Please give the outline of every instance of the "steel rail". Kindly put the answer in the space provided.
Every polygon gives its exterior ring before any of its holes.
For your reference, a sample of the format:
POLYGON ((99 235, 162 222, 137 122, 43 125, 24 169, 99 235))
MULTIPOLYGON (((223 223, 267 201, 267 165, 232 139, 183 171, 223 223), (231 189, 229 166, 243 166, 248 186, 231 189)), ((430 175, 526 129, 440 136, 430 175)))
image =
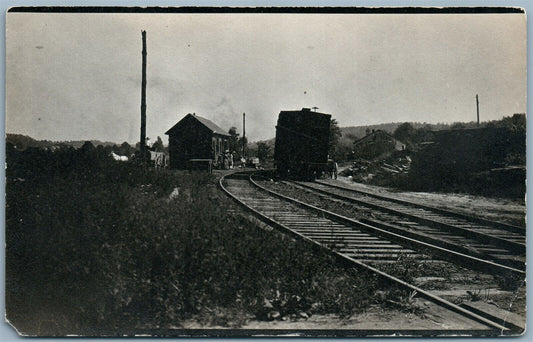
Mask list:
POLYGON ((460 264, 471 269, 478 270, 497 275, 505 275, 518 276, 525 279, 525 271, 505 265, 500 264, 463 253, 455 251, 425 242, 418 239, 409 237, 399 234, 350 218, 317 207, 279 193, 265 188, 250 179, 253 184, 260 189, 280 198, 298 205, 305 208, 322 214, 335 221, 352 226, 382 237, 396 241, 400 241, 401 244, 420 250, 428 250, 434 255, 457 264, 460 264))
MULTIPOLYGON (((499 264, 522 270, 525 270, 526 266, 524 261, 513 259, 500 258, 498 254, 495 255, 488 252, 484 253, 477 252, 454 242, 449 242, 439 237, 433 237, 427 232, 423 235, 418 233, 396 225, 375 220, 366 218, 363 218, 359 221, 395 232, 405 236, 409 236, 418 239, 422 239, 432 244, 448 249, 456 250, 457 252, 466 254, 485 260, 488 258, 499 264)), ((359 200, 333 193, 300 183, 294 182, 296 186, 330 196, 337 199, 348 201, 368 207, 367 202, 358 203, 359 200)), ((372 208, 374 209, 384 211, 392 215, 403 216, 402 212, 395 213, 388 210, 388 208, 382 209, 381 205, 372 208)), ((506 250, 514 255, 518 254, 513 250, 506 250)), ((475 241, 479 241, 472 237, 465 236, 467 238, 471 238, 475 241)), ((429 225, 425 225, 429 228, 436 228, 429 225)), ((417 222, 424 224, 421 219, 417 222)))
MULTIPOLYGON (((415 291, 418 295, 431 301, 440 306, 457 313, 472 320, 483 324, 492 329, 495 329, 495 335, 503 335, 511 330, 503 325, 502 325, 450 302, 416 286, 415 286, 364 263, 354 259, 344 254, 331 249, 326 245, 307 237, 280 223, 270 217, 263 214, 238 198, 235 194, 231 193, 224 185, 225 175, 219 181, 220 188, 231 198, 264 222, 281 231, 287 233, 300 240, 305 241, 316 247, 326 250, 331 253, 337 258, 349 264, 371 272, 408 290, 415 291)), ((252 180, 251 174, 248 181, 254 186, 274 196, 296 204, 301 205, 310 209, 317 210, 321 212, 326 212, 323 210, 290 198, 262 187, 252 180)), ((359 225, 370 227, 371 226, 345 218, 350 222, 356 223, 359 225)), ((331 213, 338 218, 338 215, 331 213)))
MULTIPOLYGON (((487 242, 499 246, 506 248, 511 252, 520 255, 525 255, 526 249, 526 245, 505 239, 493 236, 470 229, 459 227, 446 223, 435 220, 422 217, 418 215, 408 213, 398 210, 386 207, 382 205, 334 193, 308 185, 302 182, 295 182, 296 184, 333 197, 354 203, 390 213, 390 214, 399 215, 416 221, 422 224, 441 228, 450 232, 460 234, 467 237, 471 237, 483 242, 487 242)), ((389 199, 380 198, 380 200, 387 200, 389 199)))
POLYGON ((316 180, 316 183, 335 188, 362 194, 379 199, 387 200, 395 203, 407 205, 412 207, 416 207, 436 212, 445 215, 451 216, 494 227, 520 234, 525 234, 526 230, 522 227, 501 222, 488 220, 470 215, 447 209, 443 209, 430 206, 419 203, 398 199, 390 196, 380 195, 374 193, 340 185, 333 184, 320 180, 316 180))

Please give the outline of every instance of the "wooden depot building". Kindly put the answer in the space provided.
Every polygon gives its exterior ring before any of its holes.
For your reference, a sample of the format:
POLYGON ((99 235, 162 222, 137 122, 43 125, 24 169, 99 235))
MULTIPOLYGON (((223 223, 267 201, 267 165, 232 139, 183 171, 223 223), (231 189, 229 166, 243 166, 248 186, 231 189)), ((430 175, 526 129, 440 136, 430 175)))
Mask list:
POLYGON ((172 169, 183 169, 200 166, 206 167, 210 170, 212 165, 217 163, 228 148, 230 135, 217 125, 211 121, 194 114, 189 113, 165 133, 169 136, 169 156, 170 160, 169 167, 172 169))
POLYGON ((390 134, 382 130, 373 130, 371 131, 367 129, 366 136, 360 139, 356 140, 353 144, 354 157, 370 160, 390 154, 395 151, 400 151, 405 149, 405 144, 397 140, 390 134))

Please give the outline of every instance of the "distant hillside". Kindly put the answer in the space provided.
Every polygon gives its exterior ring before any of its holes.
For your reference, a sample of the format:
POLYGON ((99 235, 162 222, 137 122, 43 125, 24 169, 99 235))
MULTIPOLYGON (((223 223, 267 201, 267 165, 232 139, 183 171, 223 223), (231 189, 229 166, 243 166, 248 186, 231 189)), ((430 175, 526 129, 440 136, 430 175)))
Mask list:
POLYGON ((20 149, 24 149, 30 147, 35 147, 42 148, 47 146, 47 142, 39 141, 32 138, 31 137, 19 134, 13 134, 7 133, 6 136, 6 142, 9 143, 13 144, 16 148, 20 149))
MULTIPOLYGON (((392 134, 396 129, 399 126, 405 122, 399 122, 397 123, 386 123, 374 125, 342 127, 341 129, 342 135, 341 140, 341 144, 345 144, 349 141, 353 142, 355 140, 364 137, 367 129, 374 130, 382 130, 392 134)), ((423 128, 429 131, 434 131, 445 130, 455 128, 473 128, 477 127, 477 123, 473 121, 469 122, 445 123, 432 124, 416 122, 407 122, 415 129, 419 129, 423 128)), ((488 125, 498 125, 501 120, 493 120, 495 121, 481 122, 481 127, 484 127, 488 125)))
POLYGON ((350 145, 356 140, 365 136, 367 129, 374 130, 382 130, 393 134, 394 130, 402 123, 386 123, 382 124, 365 126, 359 126, 341 127, 341 131, 342 135, 338 144, 347 146, 350 145))
MULTIPOLYGON (((339 147, 349 150, 355 140, 365 137, 367 129, 374 130, 382 130, 392 134, 396 129, 399 126, 405 122, 397 122, 395 123, 387 123, 363 126, 358 126, 340 127, 342 135, 339 141, 339 147)), ((416 122, 407 122, 415 129, 422 129, 429 131, 436 131, 452 129, 467 128, 473 128, 477 127, 477 123, 473 121, 469 122, 441 123, 432 124, 416 122)), ((510 124, 511 117, 503 118, 504 119, 481 122, 480 127, 498 126, 497 127, 508 125, 510 124)), ((257 145, 259 142, 263 142, 270 146, 273 152, 275 141, 275 137, 260 141, 256 141, 248 143, 248 148, 251 150, 257 150, 257 145)), ((525 118, 525 114, 522 113, 513 115, 521 116, 525 118)))
POLYGON ((360 138, 366 136, 366 129, 382 130, 393 134, 394 130, 402 123, 385 123, 383 124, 372 125, 364 126, 357 126, 341 127, 343 137, 353 137, 360 138))
MULTIPOLYGON (((59 141, 37 140, 29 136, 18 134, 6 133, 6 142, 13 144, 18 150, 23 150, 29 147, 42 148, 49 148, 53 146, 58 146, 62 145, 71 146, 77 149, 81 147, 86 141, 86 140, 59 141)), ((106 146, 111 146, 116 145, 116 143, 110 142, 104 142, 97 140, 89 140, 95 146, 101 145, 106 146)))
MULTIPOLYGON (((356 140, 365 136, 367 129, 374 130, 382 130, 388 132, 392 134, 397 127, 404 122, 399 122, 397 123, 386 123, 373 125, 363 126, 358 126, 340 127, 342 135, 339 142, 342 145, 351 145, 356 140)), ((438 130, 447 129, 451 127, 451 125, 445 124, 432 124, 434 125, 423 123, 411 123, 414 128, 418 128, 425 127, 431 130, 438 130)), ((275 138, 270 139, 261 141, 266 143, 270 146, 274 146, 275 138)), ((249 148, 254 149, 259 141, 249 143, 249 148)))
MULTIPOLYGON (((75 140, 71 141, 66 141, 56 142, 57 145, 58 143, 71 146, 77 149, 81 147, 87 140, 75 140)), ((95 146, 101 145, 104 146, 108 146, 121 145, 114 142, 103 142, 99 140, 88 140, 95 146)))

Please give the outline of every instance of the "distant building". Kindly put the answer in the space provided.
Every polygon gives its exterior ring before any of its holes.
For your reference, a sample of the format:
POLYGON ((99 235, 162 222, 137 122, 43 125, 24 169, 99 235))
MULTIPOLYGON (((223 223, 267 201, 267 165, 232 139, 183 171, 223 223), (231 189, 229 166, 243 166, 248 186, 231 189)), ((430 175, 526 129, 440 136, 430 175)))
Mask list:
POLYGON ((400 151, 405 149, 405 144, 397 140, 390 134, 382 130, 367 130, 367 136, 355 141, 353 145, 354 157, 371 160, 384 155, 387 155, 395 151, 400 151))
POLYGON ((424 144, 420 150, 414 154, 409 175, 410 181, 415 188, 426 191, 468 192, 494 196, 515 196, 523 199, 525 192, 526 168, 525 162, 526 156, 526 134, 524 126, 522 131, 513 127, 493 127, 445 130, 433 132, 433 142, 424 144))
POLYGON ((184 169, 189 167, 191 160, 196 161, 201 160, 206 162, 209 160, 215 164, 220 162, 223 154, 229 147, 229 141, 230 135, 217 125, 211 121, 196 115, 189 113, 165 133, 169 136, 169 155, 170 161, 169 166, 173 169, 184 169))
POLYGON ((520 136, 512 134, 511 130, 501 127, 487 127, 485 128, 457 129, 437 131, 433 132, 434 136, 434 141, 430 148, 424 150, 425 154, 438 156, 439 164, 449 169, 461 170, 461 172, 487 170, 491 168, 504 166, 507 155, 512 152, 525 153, 525 136, 523 141, 520 140, 520 136))

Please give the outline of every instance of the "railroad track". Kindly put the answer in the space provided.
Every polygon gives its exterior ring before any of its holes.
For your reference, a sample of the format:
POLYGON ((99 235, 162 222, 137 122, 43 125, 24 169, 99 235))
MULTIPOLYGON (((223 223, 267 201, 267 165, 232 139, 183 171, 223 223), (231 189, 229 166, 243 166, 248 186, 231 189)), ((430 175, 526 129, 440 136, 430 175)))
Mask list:
POLYGON ((422 204, 396 198, 389 196, 381 195, 368 191, 359 190, 352 187, 345 186, 338 183, 334 184, 326 180, 316 180, 316 183, 343 190, 348 190, 353 193, 357 193, 379 199, 383 199, 388 201, 402 204, 418 208, 427 209, 435 213, 440 213, 450 217, 455 217, 461 219, 467 220, 468 223, 478 223, 495 227, 499 227, 503 230, 514 232, 524 235, 525 233, 525 228, 518 226, 496 221, 487 220, 482 218, 464 214, 459 212, 429 206, 422 204))
POLYGON ((382 196, 320 181, 314 183, 308 182, 290 182, 300 187, 340 200, 380 212, 380 220, 361 219, 362 222, 377 225, 406 236, 419 236, 429 243, 487 260, 521 270, 525 270, 526 248, 525 229, 503 223, 490 221, 454 212, 431 207, 390 197, 382 196))
POLYGON ((380 270, 385 265, 397 262, 404 257, 411 258, 420 263, 444 263, 450 259, 483 269, 497 269, 500 274, 525 275, 523 271, 436 246, 411 238, 402 236, 371 225, 332 213, 268 190, 254 182, 250 174, 237 173, 220 179, 220 186, 227 194, 264 222, 296 238, 307 241, 314 245, 328 250, 341 260, 355 266, 373 272, 379 276, 397 284, 438 305, 485 326, 495 335, 505 334, 522 328, 499 320, 482 312, 475 313, 441 298, 431 293, 380 270), (442 257, 435 259, 435 255, 442 257))

